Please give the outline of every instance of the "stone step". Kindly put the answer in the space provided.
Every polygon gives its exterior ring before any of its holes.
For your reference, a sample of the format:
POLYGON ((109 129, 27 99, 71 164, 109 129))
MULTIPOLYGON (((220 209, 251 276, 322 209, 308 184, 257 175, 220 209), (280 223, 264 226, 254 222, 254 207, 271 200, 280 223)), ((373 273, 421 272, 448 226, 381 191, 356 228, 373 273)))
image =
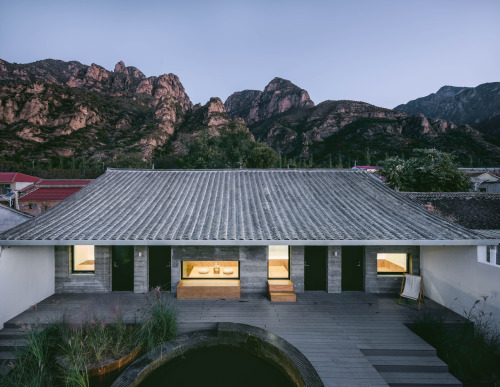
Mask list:
POLYGON ((14 352, 8 351, 0 351, 0 363, 5 364, 6 364, 10 361, 15 361, 19 358, 17 356, 14 352))
POLYGON ((296 294, 292 292, 270 292, 270 298, 271 302, 296 302, 296 294))
POLYGON ((403 372, 399 373, 391 372, 381 372, 380 374, 391 387, 409 387, 413 386, 438 387, 461 387, 462 383, 452 375, 449 373, 428 373, 418 372, 414 373, 410 372, 403 372))
POLYGON ((1 339, 0 342, 0 351, 7 352, 12 352, 17 350, 15 349, 22 349, 26 347, 29 343, 30 342, 26 339, 22 339, 19 338, 15 339, 1 339))
POLYGON ((430 346, 426 348, 425 347, 413 348, 410 347, 406 348, 360 348, 361 352, 366 356, 390 356, 399 357, 403 356, 420 357, 425 357, 429 356, 438 357, 435 349, 430 346))
POLYGON ((7 339, 13 339, 22 338, 26 335, 25 334, 20 328, 5 328, 1 330, 0 331, 0 340, 7 339))
POLYGON ((294 286, 291 280, 268 280, 269 293, 270 292, 294 292, 294 286))
POLYGON ((408 372, 412 373, 417 372, 423 372, 427 373, 434 372, 448 372, 448 368, 447 364, 437 357, 427 356, 367 356, 368 359, 378 372, 408 372))

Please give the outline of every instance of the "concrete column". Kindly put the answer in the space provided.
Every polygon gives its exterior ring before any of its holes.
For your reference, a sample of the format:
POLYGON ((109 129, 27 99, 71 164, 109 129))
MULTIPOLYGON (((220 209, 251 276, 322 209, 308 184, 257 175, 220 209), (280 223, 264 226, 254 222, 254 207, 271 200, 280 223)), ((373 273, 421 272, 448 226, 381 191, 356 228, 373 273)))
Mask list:
POLYGON ((134 246, 134 293, 147 293, 149 289, 149 267, 148 250, 147 246, 134 246))
POLYGON ((291 276, 290 278, 294 285, 294 293, 304 293, 304 246, 291 246, 291 276))
POLYGON ((328 246, 327 271, 327 289, 328 293, 341 293, 342 267, 342 248, 339 246, 328 246))
POLYGON ((267 267, 268 246, 241 246, 239 249, 240 273, 241 293, 267 293, 267 276, 268 278, 267 267))

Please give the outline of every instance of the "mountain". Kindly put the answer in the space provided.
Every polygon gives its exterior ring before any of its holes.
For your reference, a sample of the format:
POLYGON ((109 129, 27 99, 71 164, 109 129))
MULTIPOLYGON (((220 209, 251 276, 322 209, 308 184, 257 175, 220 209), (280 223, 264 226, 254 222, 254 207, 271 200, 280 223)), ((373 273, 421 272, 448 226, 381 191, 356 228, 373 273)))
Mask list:
MULTIPOLYGON (((412 149, 424 147, 434 147, 453 154, 464 164, 469 162, 470 157, 477 162, 483 164, 498 163, 500 159, 500 147, 485 140, 484 135, 468 125, 458 125, 447 120, 426 118, 423 114, 410 115, 402 111, 381 108, 362 102, 342 100, 338 101, 325 101, 315 106, 306 91, 285 80, 275 78, 263 91, 247 90, 235 93, 228 97, 225 103, 229 116, 233 118, 240 117, 246 121, 251 132, 256 140, 264 142, 284 156, 306 160, 313 159, 315 163, 337 162, 339 157, 344 161, 367 163, 384 159, 386 154, 393 155, 410 154, 412 149)), ((442 94, 454 95, 460 91, 456 88, 442 89, 442 94)))
POLYGON ((452 121, 458 125, 466 124, 470 125, 484 133, 495 138, 500 141, 500 82, 482 84, 476 87, 461 87, 445 86, 439 89, 437 92, 424 97, 413 100, 405 104, 399 105, 394 110, 400 110, 412 115, 420 113, 428 117, 439 118, 452 121))
POLYGON ((208 102, 205 107, 199 106, 194 107, 177 76, 173 74, 147 77, 135 67, 127 66, 122 62, 116 64, 114 71, 109 71, 98 65, 87 66, 75 61, 66 62, 49 59, 28 64, 12 64, 0 59, 0 152, 5 160, 13 161, 32 160, 50 160, 54 158, 69 157, 97 162, 109 162, 122 159, 153 160, 156 151, 175 145, 180 157, 186 149, 179 145, 178 132, 182 128, 179 138, 185 138, 191 129, 191 138, 203 129, 228 126, 231 122, 220 99, 208 102))
MULTIPOLYGON (((409 155, 414 148, 433 147, 455 154, 464 165, 472 161, 483 166, 498 164, 500 160, 500 148, 469 125, 459 125, 444 119, 428 118, 422 114, 411 115, 401 111, 386 109, 355 101, 325 101, 315 106, 307 91, 282 78, 275 78, 262 90, 247 90, 234 93, 223 103, 219 98, 213 97, 204 105, 193 105, 178 77, 173 74, 146 77, 139 69, 118 62, 112 72, 96 64, 85 65, 75 61, 67 62, 49 59, 26 64, 15 64, 0 59, 0 168, 25 169, 32 166, 42 171, 57 166, 61 168, 85 169, 88 165, 99 166, 139 167, 150 166, 174 168, 214 168, 273 165, 277 160, 276 151, 288 164, 321 166, 338 165, 351 166, 356 159, 359 163, 376 163, 389 155, 409 155)), ((469 90, 449 87, 440 91, 440 98, 453 98, 469 90)))

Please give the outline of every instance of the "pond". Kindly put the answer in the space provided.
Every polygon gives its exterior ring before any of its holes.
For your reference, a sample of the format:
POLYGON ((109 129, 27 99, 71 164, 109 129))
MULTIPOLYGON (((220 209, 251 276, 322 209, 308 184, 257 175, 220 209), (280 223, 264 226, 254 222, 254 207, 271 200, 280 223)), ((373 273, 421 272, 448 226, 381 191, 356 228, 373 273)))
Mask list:
POLYGON ((278 368, 262 359, 246 351, 226 346, 217 346, 196 350, 189 353, 165 364, 153 372, 139 385, 143 387, 168 385, 177 387, 190 386, 227 386, 252 387, 256 386, 263 387, 291 387, 295 385, 278 368))

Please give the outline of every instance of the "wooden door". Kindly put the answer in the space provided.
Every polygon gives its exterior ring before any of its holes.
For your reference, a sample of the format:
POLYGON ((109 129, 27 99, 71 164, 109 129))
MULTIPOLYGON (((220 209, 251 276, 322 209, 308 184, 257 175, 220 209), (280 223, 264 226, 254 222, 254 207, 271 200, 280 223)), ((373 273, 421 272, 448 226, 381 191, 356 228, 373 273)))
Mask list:
POLYGON ((304 280, 305 290, 327 290, 327 246, 306 246, 304 253, 304 262, 305 266, 304 275, 304 280))
POLYGON ((363 266, 364 260, 364 248, 361 246, 350 246, 346 247, 342 247, 342 291, 364 291, 364 270, 363 266))
POLYGON ((134 285, 134 246, 112 246, 112 291, 133 291, 134 285))
POLYGON ((163 290, 171 290, 171 250, 170 246, 149 246, 149 289, 159 287, 163 290))

